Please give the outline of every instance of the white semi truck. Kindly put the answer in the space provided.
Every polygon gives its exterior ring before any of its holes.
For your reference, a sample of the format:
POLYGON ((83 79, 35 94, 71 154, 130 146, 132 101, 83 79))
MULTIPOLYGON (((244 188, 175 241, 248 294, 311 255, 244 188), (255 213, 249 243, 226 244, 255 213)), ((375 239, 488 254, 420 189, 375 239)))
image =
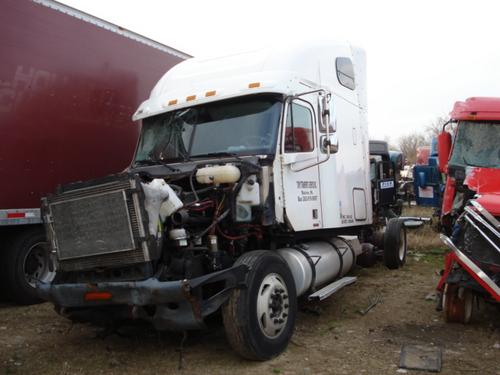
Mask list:
POLYGON ((63 186, 43 201, 43 216, 55 262, 56 276, 51 283, 38 283, 39 295, 54 303, 59 313, 73 319, 84 319, 102 322, 133 318, 148 320, 158 329, 185 330, 202 328, 208 315, 221 310, 228 340, 235 351, 246 358, 264 360, 277 355, 285 349, 293 333, 298 298, 322 300, 356 279, 347 275, 359 260, 371 259, 382 247, 384 261, 390 269, 404 264, 406 253, 406 234, 402 220, 381 217, 395 183, 371 175, 366 113, 366 86, 365 54, 361 49, 345 44, 318 42, 293 47, 269 49, 211 59, 189 58, 166 73, 135 113, 134 118, 143 124, 133 163, 126 172, 101 179, 63 186))

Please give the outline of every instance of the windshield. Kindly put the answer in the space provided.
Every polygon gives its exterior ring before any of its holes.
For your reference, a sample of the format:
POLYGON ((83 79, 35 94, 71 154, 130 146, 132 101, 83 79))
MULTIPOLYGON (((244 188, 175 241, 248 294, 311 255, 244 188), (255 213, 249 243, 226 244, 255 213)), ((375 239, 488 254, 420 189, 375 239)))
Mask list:
POLYGON ((472 166, 490 168, 500 168, 500 143, 498 137, 500 133, 500 123, 484 122, 470 122, 464 121, 459 123, 456 136, 452 155, 449 164, 463 166, 472 166))
POLYGON ((282 104, 278 96, 263 95, 216 102, 178 110, 150 118, 144 120, 140 140, 136 154, 135 163, 186 160, 192 157, 217 154, 253 155, 260 154, 273 154, 275 150, 282 104))

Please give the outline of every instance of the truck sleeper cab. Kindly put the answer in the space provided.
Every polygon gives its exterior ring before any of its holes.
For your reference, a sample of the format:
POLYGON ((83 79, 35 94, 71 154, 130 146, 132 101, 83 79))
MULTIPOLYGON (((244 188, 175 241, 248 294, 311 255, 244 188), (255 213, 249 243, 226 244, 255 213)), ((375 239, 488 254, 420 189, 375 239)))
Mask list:
MULTIPOLYGON (((133 117, 142 121, 141 135, 132 165, 126 173, 98 180, 64 186, 55 194, 44 199, 43 211, 51 246, 58 259, 56 279, 51 283, 38 284, 40 295, 53 302, 61 313, 71 317, 89 311, 99 320, 103 314, 149 320, 159 329, 200 329, 206 316, 221 309, 228 340, 235 351, 246 358, 262 360, 274 357, 284 350, 293 332, 298 297, 321 300, 356 280, 347 274, 370 245, 379 224, 373 224, 366 115, 364 52, 351 46, 329 43, 313 43, 305 46, 260 51, 209 60, 191 58, 169 71, 158 83, 133 117)), ((393 268, 404 264, 406 249, 404 229, 399 221, 390 220, 391 234, 385 250, 393 268)))

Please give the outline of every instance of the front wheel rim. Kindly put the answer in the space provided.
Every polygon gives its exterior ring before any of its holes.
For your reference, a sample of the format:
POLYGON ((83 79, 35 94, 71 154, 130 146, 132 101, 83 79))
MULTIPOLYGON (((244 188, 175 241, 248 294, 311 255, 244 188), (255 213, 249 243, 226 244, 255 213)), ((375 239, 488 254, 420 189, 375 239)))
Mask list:
POLYGON ((29 249, 24 260, 23 269, 26 281, 32 288, 36 287, 36 282, 42 282, 44 283, 52 281, 55 275, 55 272, 50 270, 50 263, 51 261, 46 242, 39 242, 32 245, 29 249))
POLYGON ((267 338, 275 339, 284 331, 288 321, 289 311, 289 300, 288 291, 286 284, 281 276, 275 273, 270 273, 262 281, 258 291, 257 300, 257 317, 261 331, 267 338))

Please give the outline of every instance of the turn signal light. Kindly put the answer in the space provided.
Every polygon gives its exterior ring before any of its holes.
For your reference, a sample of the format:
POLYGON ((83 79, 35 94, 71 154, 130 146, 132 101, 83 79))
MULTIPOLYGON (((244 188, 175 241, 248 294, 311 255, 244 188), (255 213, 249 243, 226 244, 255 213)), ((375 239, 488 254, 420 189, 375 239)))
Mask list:
POLYGON ((85 301, 100 301, 111 300, 112 296, 112 294, 108 292, 87 292, 85 295, 85 301))
POLYGON ((250 83, 248 86, 248 88, 259 88, 261 84, 259 83, 261 82, 253 82, 255 83, 250 83))

